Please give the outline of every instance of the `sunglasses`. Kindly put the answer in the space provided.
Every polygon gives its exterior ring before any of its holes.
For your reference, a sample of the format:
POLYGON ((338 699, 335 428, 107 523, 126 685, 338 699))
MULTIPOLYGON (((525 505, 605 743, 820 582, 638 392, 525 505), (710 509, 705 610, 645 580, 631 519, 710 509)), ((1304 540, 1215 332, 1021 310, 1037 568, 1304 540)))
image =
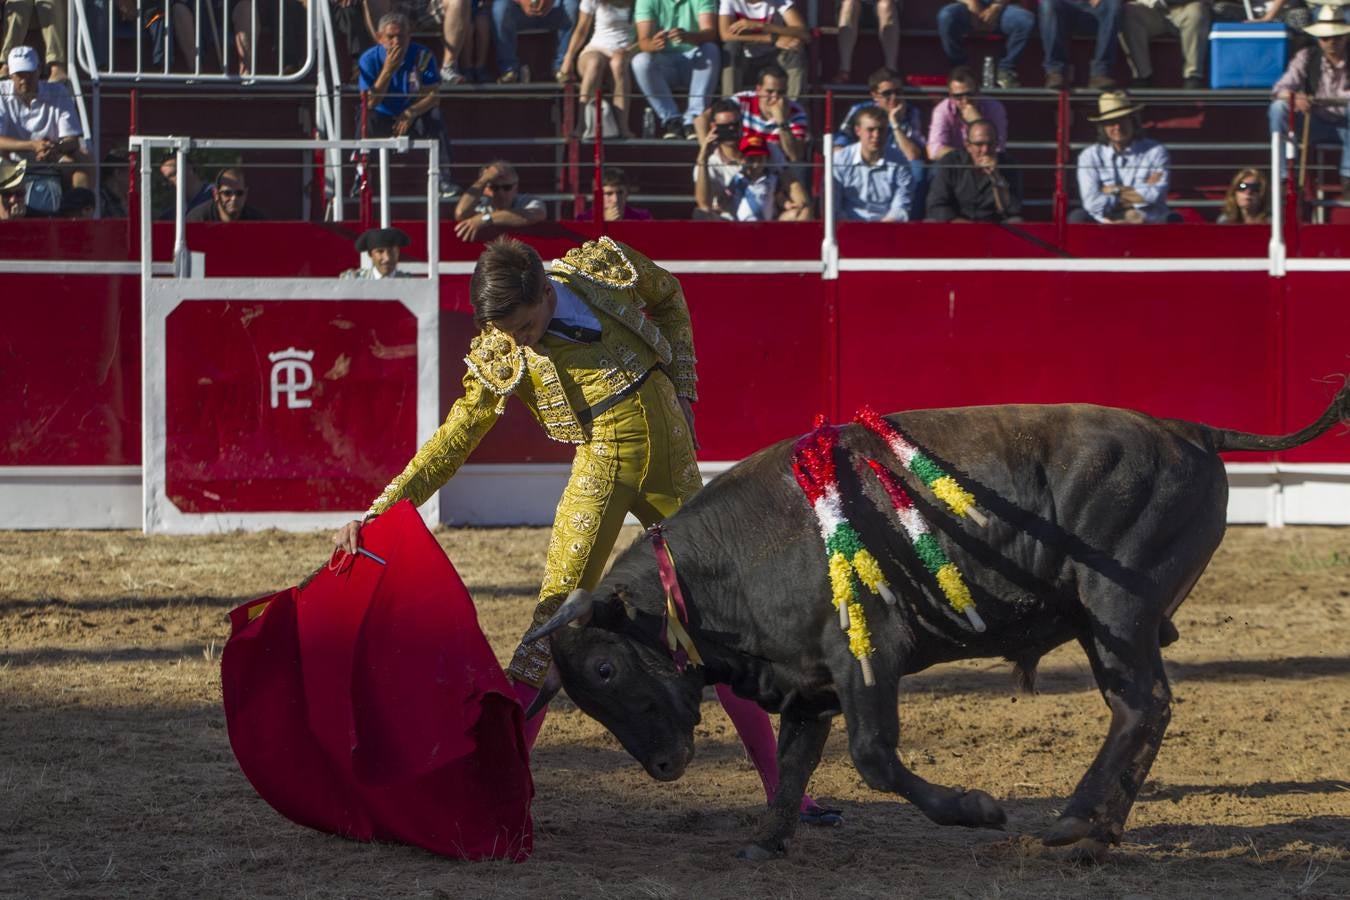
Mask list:
POLYGON ((877 92, 879 96, 889 99, 894 99, 902 96, 902 91, 897 89, 888 89, 890 90, 879 91, 877 92))
POLYGON ((245 196, 246 192, 246 189, 217 188, 217 195, 225 199, 231 199, 236 196, 241 197, 245 196))
POLYGON ((952 99, 958 101, 975 97, 978 92, 974 91, 956 92, 958 91, 949 91, 948 96, 952 99))
POLYGON ((24 191, 21 189, 15 190, 0 191, 0 198, 7 202, 14 202, 24 198, 24 191))
POLYGON ((981 147, 986 148, 995 146, 995 141, 976 141, 966 140, 966 145, 974 147, 981 147))
POLYGON ((1236 191, 1241 192, 1250 191, 1259 193, 1264 191, 1264 183, 1256 182, 1241 181, 1236 186, 1236 191))
POLYGON ((505 191, 514 190, 517 186, 519 182, 490 182, 489 185, 494 191, 505 191))

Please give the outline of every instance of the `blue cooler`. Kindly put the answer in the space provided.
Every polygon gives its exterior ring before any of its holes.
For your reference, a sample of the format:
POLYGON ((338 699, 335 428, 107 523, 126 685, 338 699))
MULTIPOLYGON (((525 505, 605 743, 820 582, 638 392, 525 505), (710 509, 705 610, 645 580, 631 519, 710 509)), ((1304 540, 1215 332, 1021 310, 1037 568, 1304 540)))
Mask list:
POLYGON ((1210 84, 1212 88, 1271 88, 1283 73, 1286 64, 1287 32, 1284 24, 1277 23, 1215 23, 1210 33, 1210 84))

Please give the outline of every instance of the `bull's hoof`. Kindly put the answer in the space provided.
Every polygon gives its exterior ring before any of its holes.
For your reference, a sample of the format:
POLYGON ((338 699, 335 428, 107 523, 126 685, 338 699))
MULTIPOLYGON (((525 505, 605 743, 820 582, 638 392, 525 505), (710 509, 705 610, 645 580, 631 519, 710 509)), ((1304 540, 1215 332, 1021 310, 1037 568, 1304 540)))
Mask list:
POLYGON ((1007 818, 1005 811, 992 797, 982 790, 973 789, 962 792, 958 800, 959 817, 958 823, 966 827, 979 827, 1000 829, 1006 824, 1007 818))
POLYGON ((806 825, 830 827, 842 825, 844 820, 842 810, 817 805, 799 813, 799 821, 806 825))
POLYGON ((742 848, 736 854, 737 858, 754 862, 762 862, 781 858, 786 855, 787 846, 785 841, 771 841, 753 843, 742 848))
POLYGON ((1087 837, 1093 829, 1093 823, 1080 817, 1067 815, 1062 817, 1041 835, 1042 842, 1048 846, 1063 846, 1075 843, 1087 837))

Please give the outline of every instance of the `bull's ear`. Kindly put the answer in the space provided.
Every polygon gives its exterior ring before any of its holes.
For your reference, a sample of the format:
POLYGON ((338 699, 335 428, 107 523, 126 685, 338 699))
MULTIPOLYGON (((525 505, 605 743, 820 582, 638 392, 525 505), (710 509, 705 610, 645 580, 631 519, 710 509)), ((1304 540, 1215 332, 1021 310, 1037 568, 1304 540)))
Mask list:
POLYGON ((591 592, 578 588, 572 592, 549 620, 542 625, 528 632, 522 639, 522 643, 528 644, 546 637, 563 626, 574 623, 578 626, 587 624, 593 615, 594 598, 591 592))

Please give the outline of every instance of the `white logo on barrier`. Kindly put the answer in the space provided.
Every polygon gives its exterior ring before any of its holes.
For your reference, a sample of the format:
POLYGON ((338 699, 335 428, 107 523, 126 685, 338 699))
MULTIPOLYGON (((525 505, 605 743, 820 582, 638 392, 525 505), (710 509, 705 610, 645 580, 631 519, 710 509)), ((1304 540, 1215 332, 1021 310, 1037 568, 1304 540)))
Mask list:
POLYGON ((269 354, 268 357, 273 363, 270 376, 271 388, 271 408, 279 408, 279 394, 286 393, 286 406, 291 409, 312 407, 312 399, 297 396, 313 386, 313 371, 310 363, 314 356, 314 351, 300 351, 293 347, 269 354))

